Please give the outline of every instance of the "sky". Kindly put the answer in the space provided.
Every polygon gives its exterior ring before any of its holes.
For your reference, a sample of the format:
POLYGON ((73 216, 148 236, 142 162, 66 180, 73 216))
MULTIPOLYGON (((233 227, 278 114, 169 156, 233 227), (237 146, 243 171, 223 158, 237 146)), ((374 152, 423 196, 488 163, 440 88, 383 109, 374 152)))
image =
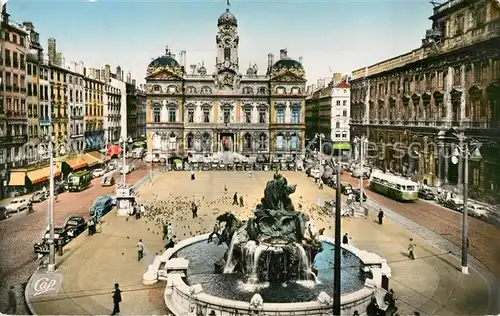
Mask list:
MULTIPOLYGON (((332 72, 348 73, 352 71, 410 51, 419 47, 427 29, 432 25, 428 18, 432 13, 432 4, 424 0, 231 0, 230 9, 238 20, 240 72, 245 73, 250 63, 258 65, 259 73, 264 73, 267 67, 267 53, 273 53, 277 59, 280 49, 286 48, 290 57, 296 59, 302 57, 309 85, 315 83, 317 79, 331 76, 332 72)), ((11 20, 17 22, 32 21, 40 35, 40 41, 47 56, 47 38, 52 37, 57 39, 57 52, 62 52, 67 61, 83 61, 86 67, 99 68, 110 63, 112 71, 119 64, 125 71, 130 71, 138 83, 143 83, 148 64, 155 58, 164 54, 166 45, 177 55, 182 50, 186 51, 186 65, 205 63, 209 72, 214 72, 216 49, 217 18, 226 10, 226 0, 9 0, 7 7, 11 20)))

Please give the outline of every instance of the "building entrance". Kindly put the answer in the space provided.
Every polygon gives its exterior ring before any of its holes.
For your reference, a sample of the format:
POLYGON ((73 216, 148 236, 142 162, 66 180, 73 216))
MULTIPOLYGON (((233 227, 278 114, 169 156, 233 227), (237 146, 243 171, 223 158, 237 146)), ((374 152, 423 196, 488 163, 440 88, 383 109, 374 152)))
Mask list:
POLYGON ((219 151, 223 151, 226 152, 231 151, 235 151, 234 143, 234 134, 232 133, 223 133, 219 134, 219 151))

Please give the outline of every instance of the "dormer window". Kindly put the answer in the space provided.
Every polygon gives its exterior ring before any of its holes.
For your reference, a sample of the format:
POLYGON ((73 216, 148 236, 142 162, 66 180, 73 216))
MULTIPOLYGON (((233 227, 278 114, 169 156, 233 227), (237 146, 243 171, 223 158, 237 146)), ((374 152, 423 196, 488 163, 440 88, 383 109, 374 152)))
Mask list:
POLYGON ((266 88, 264 87, 259 87, 258 90, 258 94, 263 95, 267 94, 266 93, 266 88))
POLYGON ((291 93, 294 94, 300 94, 300 88, 298 87, 293 87, 291 93))
POLYGON ((168 88, 168 92, 171 94, 177 93, 177 87, 172 85, 173 86, 169 86, 168 88))
POLYGON ((276 94, 280 95, 285 94, 285 88, 283 87, 277 87, 276 90, 276 94))
POLYGON ((188 94, 196 94, 196 88, 194 87, 188 87, 186 90, 188 94))
POLYGON ((153 91, 156 93, 160 92, 161 91, 161 87, 157 85, 153 87, 153 91))

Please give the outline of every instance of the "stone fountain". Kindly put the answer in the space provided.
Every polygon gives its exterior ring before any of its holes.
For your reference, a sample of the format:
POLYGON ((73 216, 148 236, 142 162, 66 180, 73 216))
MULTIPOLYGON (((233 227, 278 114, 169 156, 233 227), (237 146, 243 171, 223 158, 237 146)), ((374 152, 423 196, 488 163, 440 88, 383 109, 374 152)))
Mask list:
POLYGON ((315 273, 311 267, 315 257, 322 249, 322 244, 312 231, 307 232, 310 228, 308 224, 309 218, 306 214, 295 210, 289 195, 295 192, 296 186, 288 184, 287 179, 277 172, 273 179, 267 183, 261 203, 257 205, 254 216, 244 222, 239 221, 232 213, 226 213, 217 217, 217 222, 226 224, 218 240, 219 244, 224 243, 228 246, 223 258, 215 264, 215 271, 219 273, 240 273, 246 281, 251 283, 266 282, 281 283, 296 280, 315 279, 315 273))

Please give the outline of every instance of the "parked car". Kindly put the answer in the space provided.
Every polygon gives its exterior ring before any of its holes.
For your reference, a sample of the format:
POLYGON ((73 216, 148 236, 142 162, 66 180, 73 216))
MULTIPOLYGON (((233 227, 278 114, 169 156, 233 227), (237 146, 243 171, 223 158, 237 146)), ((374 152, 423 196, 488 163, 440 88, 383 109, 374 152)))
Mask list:
POLYGON ((436 197, 434 193, 433 193, 431 189, 427 188, 421 188, 418 193, 418 197, 427 200, 434 200, 436 197))
MULTIPOLYGON (((46 231, 46 232, 41 242, 35 243, 34 246, 34 252, 38 254, 48 254, 50 249, 48 241, 49 241, 50 237, 50 231, 48 227, 46 231)), ((69 239, 64 227, 55 227, 54 230, 54 238, 57 244, 61 243, 63 246, 66 245, 69 240, 69 239)))
POLYGON ((463 201, 454 198, 446 200, 445 200, 443 204, 444 206, 453 210, 461 212, 463 209, 463 201))
POLYGON ((48 196, 48 191, 46 191, 40 190, 42 191, 38 191, 34 192, 31 198, 31 202, 34 203, 38 203, 44 201, 48 196))
POLYGON ((106 171, 109 171, 107 172, 115 170, 118 168, 118 164, 115 162, 111 162, 109 163, 108 163, 106 167, 106 171))
POLYGON ((111 211, 113 207, 113 199, 111 196, 107 195, 103 195, 103 196, 98 197, 94 202, 90 209, 90 216, 93 217, 101 217, 105 215, 111 211))
POLYGON ((29 201, 29 199, 27 198, 14 198, 6 207, 9 213, 17 212, 16 213, 23 210, 28 209, 29 201))
POLYGON ((105 175, 106 171, 104 169, 98 168, 99 169, 94 169, 92 172, 92 177, 94 178, 98 178, 104 175, 105 175))
MULTIPOLYGON (((352 193, 354 196, 356 202, 360 202, 360 199, 361 193, 359 188, 355 188, 357 189, 352 189, 352 193)), ((363 189, 363 202, 367 201, 367 196, 363 189)))
POLYGON ((362 170, 361 168, 357 168, 352 171, 351 176, 358 179, 362 176, 364 180, 365 179, 369 179, 370 177, 370 173, 368 169, 364 168, 362 172, 362 170))
POLYGON ((135 170, 135 169, 134 165, 125 165, 120 172, 122 173, 120 174, 128 174, 135 170))
POLYGON ((6 207, 0 206, 0 220, 2 220, 6 219, 10 217, 8 210, 7 211, 6 207))
POLYGON ((469 214, 474 217, 482 219, 485 219, 489 217, 489 212, 486 207, 474 203, 470 203, 467 205, 467 209, 468 213, 469 214))
POLYGON ((105 187, 108 186, 113 186, 115 184, 115 180, 113 176, 109 175, 111 176, 107 176, 102 179, 101 184, 101 185, 105 187))
POLYGON ((80 216, 71 216, 66 222, 64 229, 65 229, 69 238, 75 238, 85 230, 87 226, 86 222, 84 218, 80 216))

